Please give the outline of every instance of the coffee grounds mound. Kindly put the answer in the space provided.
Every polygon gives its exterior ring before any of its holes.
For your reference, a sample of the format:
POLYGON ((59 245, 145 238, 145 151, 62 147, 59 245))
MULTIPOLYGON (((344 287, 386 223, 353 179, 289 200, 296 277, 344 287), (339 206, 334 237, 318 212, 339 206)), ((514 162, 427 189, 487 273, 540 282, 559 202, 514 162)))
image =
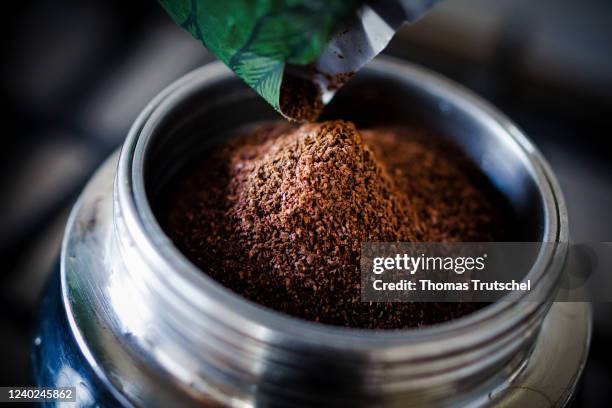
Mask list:
POLYGON ((164 224, 170 237, 192 262, 220 283, 252 301, 293 316, 327 324, 373 329, 393 329, 428 325, 464 316, 484 306, 476 303, 363 303, 360 298, 360 248, 362 242, 407 241, 417 242, 490 241, 498 238, 503 231, 492 199, 473 180, 477 170, 455 149, 423 131, 406 127, 378 128, 359 132, 351 122, 335 121, 297 127, 284 123, 264 125, 217 148, 181 174, 170 196, 164 224))

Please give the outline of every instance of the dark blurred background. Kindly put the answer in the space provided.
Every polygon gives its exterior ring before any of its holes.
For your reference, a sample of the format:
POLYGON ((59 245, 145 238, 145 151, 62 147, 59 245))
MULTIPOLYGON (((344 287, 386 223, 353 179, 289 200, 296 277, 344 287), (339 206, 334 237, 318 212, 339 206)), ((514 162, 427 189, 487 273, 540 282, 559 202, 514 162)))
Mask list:
MULTIPOLYGON (((150 98, 181 75, 213 59, 194 39, 173 24, 155 1, 83 0, 29 1, 3 9, 2 36, 4 55, 0 76, 2 146, 0 164, 0 255, 5 260, 0 277, 0 385, 29 384, 30 329, 35 315, 37 301, 57 257, 67 213, 84 184, 99 164, 122 143, 131 123, 150 98)), ((414 26, 403 28, 385 52, 427 66, 452 78, 484 96, 514 120, 540 148, 558 176, 567 200, 573 241, 612 241, 612 150, 607 142, 612 136, 612 0, 447 0, 414 26)), ((612 353, 606 352, 612 338, 612 306, 598 303, 591 356, 574 406, 587 407, 606 406, 608 390, 612 389, 612 353)))

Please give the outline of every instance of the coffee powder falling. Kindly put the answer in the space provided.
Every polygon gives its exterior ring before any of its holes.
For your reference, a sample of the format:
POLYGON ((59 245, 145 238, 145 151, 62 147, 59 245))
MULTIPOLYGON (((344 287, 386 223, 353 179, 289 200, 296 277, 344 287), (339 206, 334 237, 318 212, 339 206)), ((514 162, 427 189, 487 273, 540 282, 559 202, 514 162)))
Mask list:
POLYGON ((193 263, 222 284, 250 300, 293 316, 329 324, 374 329, 417 327, 461 317, 484 305, 471 303, 363 303, 360 298, 360 248, 362 242, 408 241, 434 242, 489 241, 501 238, 502 230, 494 199, 473 180, 478 171, 455 149, 423 131, 406 127, 381 128, 358 131, 351 122, 335 121, 297 127, 284 123, 265 125, 217 148, 181 174, 170 196, 164 222, 168 235, 193 263))
POLYGON ((314 122, 319 116, 323 108, 322 98, 320 89, 313 81, 296 76, 284 74, 279 96, 280 111, 290 120, 296 122, 314 122))

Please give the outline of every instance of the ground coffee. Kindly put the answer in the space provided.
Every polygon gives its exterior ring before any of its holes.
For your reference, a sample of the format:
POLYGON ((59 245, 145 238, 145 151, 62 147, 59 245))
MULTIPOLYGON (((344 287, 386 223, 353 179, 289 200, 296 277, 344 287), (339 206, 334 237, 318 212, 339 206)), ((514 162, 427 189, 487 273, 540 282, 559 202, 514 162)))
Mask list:
POLYGON ((312 81, 301 77, 286 74, 283 79, 279 96, 279 102, 281 111, 289 120, 297 122, 313 122, 318 118, 324 106, 322 100, 321 92, 317 85, 312 81))
POLYGON ((453 147, 419 129, 404 127, 390 127, 358 131, 351 122, 335 121, 298 127, 285 123, 264 125, 215 149, 181 174, 170 194, 164 222, 166 230, 177 246, 202 270, 229 288, 255 302, 294 316, 328 324, 375 329, 417 327, 457 318, 483 306, 475 303, 365 303, 360 301, 359 245, 366 241, 488 241, 502 238, 503 230, 494 197, 480 186, 478 170, 453 147))

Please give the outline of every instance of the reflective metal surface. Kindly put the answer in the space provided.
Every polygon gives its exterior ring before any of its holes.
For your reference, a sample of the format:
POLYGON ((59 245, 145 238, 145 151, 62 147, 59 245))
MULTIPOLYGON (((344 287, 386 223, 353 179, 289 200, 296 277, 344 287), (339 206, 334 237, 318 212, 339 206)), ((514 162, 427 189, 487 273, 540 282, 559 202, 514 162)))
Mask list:
MULTIPOLYGON (((274 117, 273 113, 220 64, 213 64, 189 74, 161 93, 137 119, 117 161, 112 157, 87 186, 73 212, 67 228, 61 263, 63 301, 71 332, 92 370, 124 404, 148 406, 191 405, 204 403, 234 406, 381 406, 514 404, 536 403, 535 394, 562 405, 570 398, 587 354, 590 329, 589 305, 524 302, 499 302, 465 318, 424 329, 378 332, 325 326, 294 319, 254 305, 228 291, 196 269, 174 247, 160 229, 150 208, 161 188, 187 158, 240 125, 274 117)), ((566 213, 561 194, 545 162, 525 137, 509 120, 478 98, 454 84, 420 68, 391 61, 377 61, 353 79, 333 103, 327 115, 343 114, 348 110, 362 122, 374 121, 380 114, 360 111, 360 102, 378 105, 389 115, 395 109, 400 117, 408 112, 448 135, 475 160, 499 190, 507 196, 517 215, 517 222, 525 225, 524 237, 551 242, 566 242, 568 238, 566 213), (361 92, 366 84, 379 91, 373 93, 361 92)), ((558 273, 566 254, 555 250, 541 253, 528 274, 533 281, 558 273)), ((552 294, 553 287, 538 284, 536 290, 552 294)))

